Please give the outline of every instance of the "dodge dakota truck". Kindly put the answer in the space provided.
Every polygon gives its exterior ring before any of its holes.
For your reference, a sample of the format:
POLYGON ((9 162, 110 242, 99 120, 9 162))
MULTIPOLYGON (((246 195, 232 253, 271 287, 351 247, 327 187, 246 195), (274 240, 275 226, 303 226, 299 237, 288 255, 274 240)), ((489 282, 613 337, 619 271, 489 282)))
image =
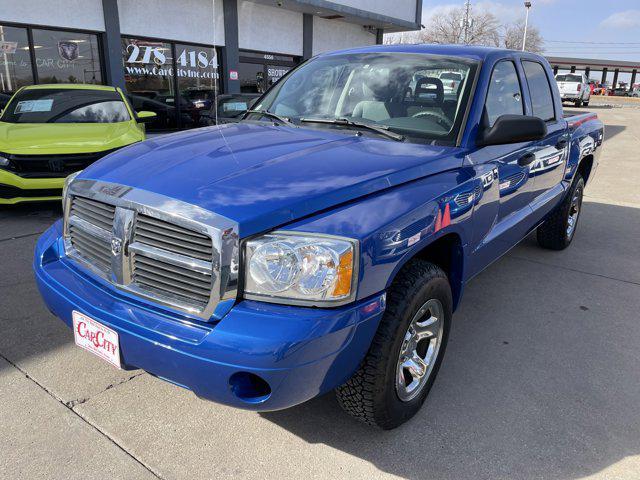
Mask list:
POLYGON ((37 283, 48 308, 72 329, 76 344, 122 369, 141 369, 193 392, 199 397, 242 408, 264 411, 284 409, 334 389, 345 411, 367 423, 389 430, 406 421, 420 409, 441 365, 452 321, 467 282, 534 230, 541 247, 558 250, 568 247, 575 236, 585 186, 594 176, 603 139, 603 124, 591 113, 565 118, 553 74, 543 57, 524 52, 464 46, 395 45, 370 47, 322 54, 293 69, 259 99, 238 123, 208 127, 150 139, 110 154, 67 181, 63 195, 64 215, 38 241, 34 261, 37 283), (460 72, 458 89, 445 94, 442 72, 460 72))

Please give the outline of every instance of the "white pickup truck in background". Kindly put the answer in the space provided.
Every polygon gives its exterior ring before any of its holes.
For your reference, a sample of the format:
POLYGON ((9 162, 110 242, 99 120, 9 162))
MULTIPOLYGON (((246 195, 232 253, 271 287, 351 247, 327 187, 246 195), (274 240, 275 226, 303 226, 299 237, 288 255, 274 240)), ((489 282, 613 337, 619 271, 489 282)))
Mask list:
POLYGON ((570 73, 566 74, 558 74, 555 76, 559 89, 562 102, 569 101, 574 103, 575 107, 588 106, 590 98, 591 92, 590 86, 586 75, 577 73, 570 73))

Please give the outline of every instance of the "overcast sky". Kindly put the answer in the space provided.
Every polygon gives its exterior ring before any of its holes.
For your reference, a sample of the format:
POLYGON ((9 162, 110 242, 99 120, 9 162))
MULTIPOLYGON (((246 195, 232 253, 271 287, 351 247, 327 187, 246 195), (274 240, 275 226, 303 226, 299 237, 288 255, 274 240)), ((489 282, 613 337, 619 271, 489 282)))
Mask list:
MULTIPOLYGON (((640 62, 640 0, 532 0, 529 22, 539 29, 545 41, 546 53, 551 56, 616 59, 640 62), (569 41, 580 42, 596 42, 595 44, 581 43, 564 43, 569 41), (636 43, 630 46, 614 43, 636 43)), ((472 1, 475 10, 485 9, 495 14, 502 22, 513 22, 524 18, 525 9, 521 0, 500 0, 496 1, 472 1)), ((464 5, 464 0, 423 0, 423 24, 427 23, 432 15, 438 15, 450 9, 464 5)))

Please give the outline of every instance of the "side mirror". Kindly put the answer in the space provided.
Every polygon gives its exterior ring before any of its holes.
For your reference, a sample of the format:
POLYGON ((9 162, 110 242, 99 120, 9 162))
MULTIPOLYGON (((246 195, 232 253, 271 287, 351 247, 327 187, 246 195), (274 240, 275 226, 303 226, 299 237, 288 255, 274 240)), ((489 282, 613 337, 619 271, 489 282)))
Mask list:
POLYGON ((542 119, 533 116, 515 115, 503 115, 498 117, 493 126, 482 128, 478 136, 477 144, 481 146, 518 143, 522 142, 539 140, 543 138, 547 135, 547 128, 545 123, 542 119))
POLYGON ((139 111, 141 112, 136 112, 137 121, 140 123, 147 123, 153 121, 156 117, 156 113, 151 111, 139 111))

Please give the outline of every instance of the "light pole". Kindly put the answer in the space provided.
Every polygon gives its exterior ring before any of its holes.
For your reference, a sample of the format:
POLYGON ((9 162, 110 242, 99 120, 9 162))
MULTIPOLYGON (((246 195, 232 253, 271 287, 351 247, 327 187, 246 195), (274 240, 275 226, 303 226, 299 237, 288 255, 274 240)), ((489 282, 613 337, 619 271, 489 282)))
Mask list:
POLYGON ((463 22, 465 23, 463 25, 464 29, 463 34, 464 36, 463 41, 464 39, 464 44, 468 44, 468 40, 470 23, 470 18, 469 20, 471 4, 470 6, 470 0, 466 0, 465 5, 465 14, 463 22))
POLYGON ((526 14, 524 31, 522 45, 522 51, 525 51, 527 33, 528 23, 529 11, 532 5, 530 1, 526 1, 525 0, 524 5, 526 9, 526 14))

